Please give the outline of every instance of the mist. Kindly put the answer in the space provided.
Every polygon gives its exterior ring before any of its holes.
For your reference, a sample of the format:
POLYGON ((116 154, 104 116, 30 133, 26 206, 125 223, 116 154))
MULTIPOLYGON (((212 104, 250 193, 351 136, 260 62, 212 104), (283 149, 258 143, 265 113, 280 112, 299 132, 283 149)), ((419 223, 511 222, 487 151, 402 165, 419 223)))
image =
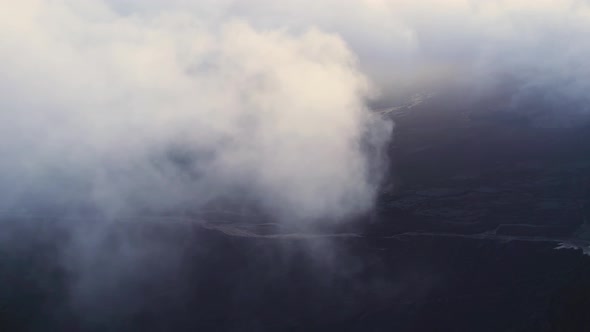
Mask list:
POLYGON ((180 10, 126 14, 115 11, 106 2, 26 1, 15 5, 2 16, 2 104, 1 123, 2 141, 1 202, 5 209, 45 206, 67 210, 85 205, 108 215, 198 208, 219 200, 247 199, 279 219, 293 221, 335 220, 370 209, 381 174, 374 166, 380 157, 366 151, 381 151, 389 140, 392 125, 369 112, 365 102, 373 90, 367 77, 360 72, 357 59, 340 37, 311 27, 296 33, 278 29, 255 28, 244 18, 231 18, 216 23, 180 10))
POLYGON ((385 169, 384 150, 391 136, 392 123, 373 114, 370 109, 401 104, 416 93, 443 93, 451 86, 477 99, 508 89, 505 107, 508 112, 534 108, 557 114, 550 119, 558 124, 587 111, 587 63, 590 5, 584 1, 446 1, 443 7, 432 1, 372 0, 272 2, 266 1, 125 1, 23 1, 2 14, 1 95, 2 162, 0 201, 4 210, 47 205, 64 209, 82 205, 107 214, 196 209, 216 201, 248 201, 277 218, 300 223, 311 220, 329 222, 370 210, 385 169))
MULTIPOLYGON (((389 172, 395 130, 393 121, 379 110, 406 104, 417 94, 448 95, 475 102, 497 98, 499 111, 531 117, 534 126, 567 127, 588 123, 589 111, 590 2, 578 0, 315 0, 284 1, 254 0, 23 0, 10 2, 0 13, 0 225, 0 249, 5 257, 36 257, 50 251, 65 273, 66 302, 87 318, 105 322, 140 310, 149 295, 172 304, 192 287, 209 299, 218 298, 210 284, 231 288, 240 301, 256 301, 251 285, 261 294, 266 290, 257 277, 281 287, 280 276, 293 274, 305 281, 310 274, 335 294, 340 283, 371 294, 403 292, 403 287, 378 278, 355 284, 365 265, 351 250, 337 247, 329 240, 298 241, 307 235, 348 225, 373 213, 382 189, 397 186, 389 172), (245 232, 212 227, 196 232, 188 221, 226 224, 234 220, 201 218, 207 211, 223 211, 240 215, 239 222, 279 224, 302 237, 278 236, 260 245, 245 232), (246 275, 222 279, 213 273, 229 271, 223 264, 235 264, 246 275), (166 295, 148 293, 154 283, 172 291, 166 295)), ((423 280, 420 267, 399 276, 401 286, 417 282, 421 291, 431 286, 430 275, 423 280)), ((353 241, 359 234, 327 234, 353 241)), ((375 257, 372 267, 385 272, 384 263, 375 257)), ((362 245, 353 249, 374 252, 362 245)), ((232 303, 240 313, 244 306, 232 303)))

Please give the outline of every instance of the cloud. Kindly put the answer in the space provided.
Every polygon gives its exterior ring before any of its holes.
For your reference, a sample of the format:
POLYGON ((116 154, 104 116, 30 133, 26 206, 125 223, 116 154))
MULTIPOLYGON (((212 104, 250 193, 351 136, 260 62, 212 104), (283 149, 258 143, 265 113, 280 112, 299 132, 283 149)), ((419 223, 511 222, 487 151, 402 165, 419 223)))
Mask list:
POLYGON ((248 197, 276 217, 297 221, 327 219, 333 220, 364 211, 371 207, 379 176, 363 144, 382 149, 389 139, 390 125, 368 112, 365 101, 373 93, 369 81, 358 69, 357 59, 340 37, 312 27, 295 32, 277 28, 254 27, 246 18, 232 17, 221 20, 213 20, 174 9, 153 12, 117 11, 100 1, 30 1, 22 1, 0 16, 2 88, 0 122, 3 162, 0 178, 2 203, 9 208, 44 204, 61 208, 86 204, 108 213, 136 212, 144 210, 164 211, 182 208, 195 208, 223 199, 248 197))
POLYGON ((474 95, 486 94, 510 84, 512 109, 525 109, 541 95, 554 108, 568 108, 566 112, 587 111, 587 99, 582 91, 588 90, 585 80, 589 70, 585 60, 590 49, 587 36, 590 29, 590 2, 583 0, 512 0, 420 0, 354 0, 290 1, 246 0, 204 1, 176 0, 163 3, 156 0, 109 1, 119 12, 152 15, 163 10, 182 10, 193 15, 204 15, 213 21, 219 22, 231 17, 239 17, 262 29, 283 29, 291 31, 303 31, 311 26, 341 37, 359 59, 359 68, 374 82, 381 92, 374 102, 380 106, 386 106, 407 98, 418 91, 437 91, 453 86, 474 95))
MULTIPOLYGON (((371 209, 385 169, 383 161, 393 124, 371 113, 368 105, 378 107, 401 103, 416 92, 443 92, 450 87, 457 88, 465 98, 481 98, 505 89, 508 111, 527 112, 538 109, 556 113, 555 123, 589 109, 590 2, 571 0, 170 0, 13 0, 0 15, 0 209, 44 214, 86 212, 110 215, 193 212, 213 206, 254 206, 287 225, 330 225, 371 209)), ((196 241, 188 229, 168 236, 154 225, 147 227, 149 236, 84 217, 64 219, 55 228, 66 228, 69 236, 44 235, 35 222, 15 226, 16 232, 0 232, 5 247, 29 247, 17 227, 24 227, 33 244, 40 236, 58 239, 75 304, 89 313, 128 310, 142 302, 140 284, 149 279, 180 274, 185 264, 180 254, 186 244, 197 243, 200 258, 217 262, 222 250, 210 244, 204 231, 196 241)), ((357 261, 336 251, 326 242, 314 242, 310 249, 319 266, 356 265, 357 261)), ((339 266, 329 271, 347 271, 339 266)))
POLYGON ((2 165, 2 204, 52 200, 67 203, 85 196, 114 211, 130 206, 172 208, 184 205, 200 206, 227 196, 248 196, 276 215, 295 215, 295 219, 337 218, 370 207, 379 175, 362 145, 370 136, 377 151, 385 147, 390 127, 367 112, 367 101, 380 106, 396 103, 418 91, 438 91, 454 85, 475 96, 508 88, 508 110, 542 108, 565 114, 588 111, 586 56, 590 47, 590 7, 587 1, 474 0, 422 1, 397 0, 291 1, 245 0, 203 1, 175 0, 30 1, 15 3, 1 17, 2 114, 3 155, 7 161, 2 165))

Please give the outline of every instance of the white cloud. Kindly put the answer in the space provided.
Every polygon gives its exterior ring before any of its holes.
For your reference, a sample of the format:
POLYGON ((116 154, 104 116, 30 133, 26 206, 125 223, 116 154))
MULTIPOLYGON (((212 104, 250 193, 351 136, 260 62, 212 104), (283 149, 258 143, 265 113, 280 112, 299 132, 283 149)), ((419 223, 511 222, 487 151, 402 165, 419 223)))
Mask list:
POLYGON ((213 22, 197 15, 176 10, 124 15, 113 11, 99 2, 22 1, 0 17, 2 80, 0 130, 4 144, 1 152, 7 161, 2 165, 3 203, 34 199, 75 204, 81 196, 88 195, 103 208, 114 211, 144 208, 172 208, 178 205, 195 207, 242 190, 254 196, 267 210, 284 219, 309 220, 337 218, 369 209, 375 192, 374 174, 369 174, 370 160, 360 145, 370 129, 381 129, 375 144, 382 147, 389 138, 388 125, 372 118, 365 106, 365 99, 371 92, 367 79, 358 71, 355 57, 339 37, 313 28, 292 32, 276 29, 255 28, 246 20, 237 18, 213 22))
MULTIPOLYGON (((586 57, 590 50, 590 43, 587 37, 590 27, 590 2, 575 0, 519 0, 515 1, 501 0, 344 0, 302 1, 235 0, 225 2, 218 17, 235 16, 247 19, 257 27, 301 30, 313 25, 329 33, 338 34, 359 58, 361 70, 377 83, 384 99, 400 98, 409 91, 436 89, 454 82, 470 87, 477 83, 485 86, 509 72, 525 85, 545 85, 544 89, 561 88, 561 80, 576 80, 576 90, 585 90, 584 78, 588 72, 586 57)), ((176 4, 190 12, 199 13, 202 9, 193 7, 198 1, 183 1, 176 4)), ((138 6, 139 2, 130 0, 129 7, 138 6)), ((569 98, 567 92, 563 92, 563 98, 569 98)))
POLYGON ((372 0, 273 1, 263 0, 189 1, 126 0, 42 1, 28 0, 11 3, 0 15, 1 122, 3 163, 2 168, 2 202, 17 202, 19 197, 59 197, 66 202, 84 193, 116 211, 126 206, 144 205, 168 207, 189 203, 197 205, 246 187, 277 214, 309 218, 336 217, 369 207, 375 190, 369 157, 361 151, 362 138, 381 127, 376 144, 382 148, 388 135, 384 124, 370 117, 365 101, 379 90, 382 105, 419 90, 438 90, 455 83, 479 91, 506 85, 503 77, 512 76, 511 108, 552 107, 564 113, 588 109, 587 89, 590 13, 588 1, 562 0, 450 0, 446 1, 372 0))

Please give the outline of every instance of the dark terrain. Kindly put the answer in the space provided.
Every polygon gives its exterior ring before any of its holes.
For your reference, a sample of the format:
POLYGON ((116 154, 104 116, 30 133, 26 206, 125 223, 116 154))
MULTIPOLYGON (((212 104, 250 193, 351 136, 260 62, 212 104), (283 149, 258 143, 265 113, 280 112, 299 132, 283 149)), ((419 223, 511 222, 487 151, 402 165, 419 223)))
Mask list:
MULTIPOLYGON (((449 97, 438 97, 414 107, 403 107, 391 113, 396 122, 390 185, 385 185, 374 215, 337 230, 320 230, 312 234, 234 218, 230 225, 217 225, 214 216, 119 221, 107 231, 109 252, 93 254, 91 267, 68 264, 71 235, 58 217, 4 215, 0 252, 0 331, 525 331, 590 331, 590 258, 580 249, 590 245, 590 127, 581 120, 571 127, 552 128, 537 120, 547 114, 516 115, 502 110, 501 103, 489 102, 473 104, 449 97), (127 242, 151 249, 130 260, 120 260, 127 242), (578 249, 554 250, 559 245, 578 249), (91 277, 79 271, 91 271, 91 277)), ((92 221, 82 220, 81 231, 92 232, 92 221)))

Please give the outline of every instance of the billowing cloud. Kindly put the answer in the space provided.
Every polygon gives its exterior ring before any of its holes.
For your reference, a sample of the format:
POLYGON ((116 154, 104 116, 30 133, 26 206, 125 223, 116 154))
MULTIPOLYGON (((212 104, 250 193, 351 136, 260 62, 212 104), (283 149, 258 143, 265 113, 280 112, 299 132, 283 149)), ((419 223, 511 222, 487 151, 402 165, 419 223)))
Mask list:
POLYGON ((373 170, 373 159, 365 152, 367 144, 381 150, 389 139, 390 125, 370 114, 364 103, 371 93, 370 83, 357 67, 357 59, 339 36, 311 27, 295 32, 274 28, 255 27, 246 19, 236 17, 217 21, 178 10, 131 13, 116 11, 101 1, 24 1, 15 4, 0 17, 2 84, 0 123, 3 162, 0 178, 3 205, 10 207, 43 204, 62 208, 86 204, 110 213, 196 208, 215 201, 246 197, 281 219, 301 220, 336 219, 371 208, 379 174, 373 170))
POLYGON ((434 92, 458 85, 468 94, 481 95, 500 89, 508 90, 508 110, 547 108, 565 114, 588 110, 587 56, 589 52, 590 8, 588 1, 564 0, 450 0, 446 1, 372 0, 275 1, 259 0, 190 1, 186 0, 159 1, 153 0, 41 1, 29 0, 15 3, 0 14, 0 64, 2 71, 1 126, 4 160, 1 177, 3 206, 17 206, 24 201, 62 201, 66 205, 83 197, 116 212, 130 207, 171 209, 185 205, 196 207, 221 198, 248 197, 276 215, 290 215, 297 219, 337 218, 370 207, 379 175, 362 145, 369 141, 379 151, 386 143, 390 127, 367 112, 367 100, 380 107, 397 102, 418 91, 434 92))
POLYGON ((291 31, 303 31, 312 26, 341 37, 359 59, 360 70, 375 82, 381 93, 375 104, 383 106, 402 100, 415 92, 436 91, 454 85, 469 89, 472 94, 487 93, 510 84, 512 108, 538 107, 538 101, 560 108, 588 110, 583 106, 588 101, 582 92, 588 89, 584 79, 588 73, 587 57, 590 47, 587 36, 590 29, 590 2, 583 0, 515 0, 441 0, 364 0, 282 1, 252 0, 198 1, 175 0, 171 2, 126 0, 109 2, 120 12, 149 15, 172 8, 196 15, 206 15, 211 21, 222 21, 230 17, 238 17, 248 20, 253 26, 265 29, 285 29, 291 31))
MULTIPOLYGON (((204 249, 196 255, 217 262, 216 244, 208 250, 207 231, 194 237, 188 227, 168 236, 155 227, 146 227, 150 236, 120 227, 88 217, 98 215, 179 214, 212 207, 245 207, 264 212, 280 223, 291 225, 330 225, 371 209, 384 173, 383 157, 393 125, 368 109, 400 104, 417 92, 461 91, 461 98, 479 98, 502 94, 507 111, 553 113, 554 123, 568 122, 572 115, 589 113, 590 2, 579 0, 20 0, 6 2, 0 15, 0 209, 7 214, 23 211, 34 214, 72 213, 55 224, 57 236, 35 221, 19 223, 12 233, 3 219, 2 248, 39 248, 30 244, 45 236, 59 248, 74 306, 97 317, 142 302, 140 284, 151 278, 182 275, 182 246, 190 243, 204 249)), ((347 270, 333 264, 338 256, 328 242, 317 241, 309 246, 316 260, 333 272, 347 270)))

